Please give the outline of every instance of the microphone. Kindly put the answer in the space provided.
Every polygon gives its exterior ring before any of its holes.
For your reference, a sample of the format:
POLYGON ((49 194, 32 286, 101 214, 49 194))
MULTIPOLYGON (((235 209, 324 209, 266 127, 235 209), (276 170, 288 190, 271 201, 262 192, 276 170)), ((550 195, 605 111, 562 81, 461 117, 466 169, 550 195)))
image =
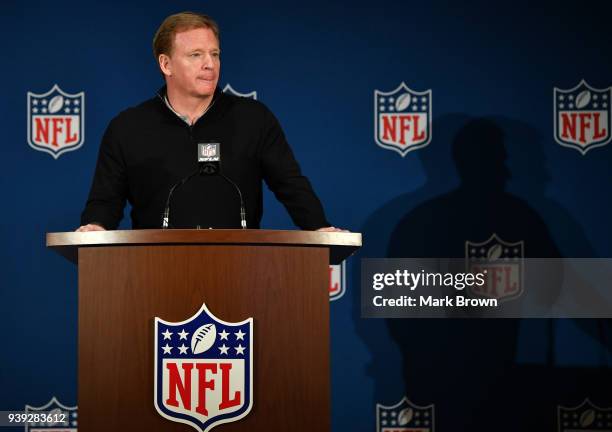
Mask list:
POLYGON ((170 208, 172 196, 176 190, 197 175, 203 175, 208 176, 217 175, 221 177, 227 182, 232 185, 238 194, 240 202, 241 229, 247 229, 246 219, 246 215, 243 197, 239 187, 230 179, 221 172, 221 160, 220 143, 198 143, 198 169, 178 182, 170 189, 162 218, 162 228, 167 229, 170 225, 170 208))
POLYGON ((220 151, 220 143, 198 143, 198 162, 200 169, 204 174, 208 175, 212 175, 220 173, 221 158, 220 151))

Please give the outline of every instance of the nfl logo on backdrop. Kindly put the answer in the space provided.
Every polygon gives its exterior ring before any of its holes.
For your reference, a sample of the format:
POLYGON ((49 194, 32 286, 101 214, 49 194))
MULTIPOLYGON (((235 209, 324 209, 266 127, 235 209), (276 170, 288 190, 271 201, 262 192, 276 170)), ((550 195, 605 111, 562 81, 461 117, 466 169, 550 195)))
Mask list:
POLYGON ((465 248, 466 271, 470 273, 486 273, 485 285, 479 286, 475 285, 468 287, 470 294, 477 297, 495 298, 499 301, 506 301, 519 297, 523 290, 523 272, 524 242, 520 241, 512 243, 503 240, 494 233, 485 241, 481 243, 466 241, 465 248))
POLYGON ((41 94, 31 92, 27 93, 28 144, 36 150, 48 153, 56 159, 64 153, 75 150, 81 147, 84 141, 84 122, 85 96, 84 92, 73 94, 65 93, 56 83, 48 92, 41 94))
POLYGON ((200 431, 205 432, 220 424, 237 421, 246 416, 251 411, 253 388, 253 319, 249 318, 241 322, 231 323, 217 319, 204 304, 193 317, 181 322, 168 322, 155 317, 155 387, 154 392, 155 406, 160 415, 171 421, 188 424, 200 431))
POLYGON ((595 89, 582 80, 576 87, 569 89, 554 88, 554 133, 555 139, 560 145, 578 150, 583 155, 591 149, 608 144, 611 140, 610 127, 612 123, 611 119, 610 100, 612 96, 612 86, 605 89, 595 89))
POLYGON ((430 143, 432 136, 432 90, 420 92, 413 91, 402 82, 396 89, 389 92, 374 91, 374 106, 375 140, 380 147, 395 151, 403 157, 409 152, 426 146, 430 143))
POLYGON ((339 265, 330 265, 329 268, 330 281, 329 290, 330 301, 336 300, 340 298, 344 295, 346 288, 346 275, 345 262, 343 262, 339 265))
POLYGON ((572 408, 559 406, 557 415, 558 427, 559 432, 577 432, 581 431, 588 432, 608 432, 612 431, 612 408, 600 408, 589 401, 589 399, 585 399, 582 404, 572 408))
POLYGON ((47 416, 46 420, 49 420, 49 415, 52 420, 43 422, 25 422, 25 432, 76 432, 78 424, 78 415, 77 406, 69 407, 62 404, 54 397, 49 402, 43 406, 37 407, 26 405, 24 410, 26 414, 40 414, 45 413, 47 416))
POLYGON ((434 432, 434 403, 427 406, 419 406, 414 404, 405 397, 393 406, 387 406, 380 404, 376 404, 376 414, 377 432, 434 432))
POLYGON ((255 100, 257 100, 257 93, 256 91, 252 91, 249 93, 241 93, 233 89, 229 83, 224 87, 223 92, 229 94, 236 96, 248 98, 255 100))

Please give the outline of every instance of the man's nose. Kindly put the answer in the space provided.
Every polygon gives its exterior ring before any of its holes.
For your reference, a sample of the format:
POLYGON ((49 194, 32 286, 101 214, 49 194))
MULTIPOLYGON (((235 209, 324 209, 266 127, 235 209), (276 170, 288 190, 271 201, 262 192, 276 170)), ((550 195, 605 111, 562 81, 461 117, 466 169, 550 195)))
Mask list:
POLYGON ((211 55, 209 54, 208 54, 204 56, 204 60, 202 64, 202 68, 205 69, 213 69, 214 65, 214 63, 211 55))

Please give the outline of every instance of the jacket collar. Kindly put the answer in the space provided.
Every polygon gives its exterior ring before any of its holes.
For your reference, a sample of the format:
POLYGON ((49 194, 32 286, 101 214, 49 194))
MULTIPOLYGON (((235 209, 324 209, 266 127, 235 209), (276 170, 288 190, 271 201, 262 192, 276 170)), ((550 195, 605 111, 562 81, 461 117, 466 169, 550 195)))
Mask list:
POLYGON ((212 111, 214 106, 218 103, 220 98, 222 97, 223 93, 219 87, 216 88, 213 97, 209 106, 204 112, 193 124, 193 125, 189 122, 188 118, 175 111, 172 106, 171 106, 167 97, 167 86, 165 85, 159 89, 156 94, 157 98, 165 111, 172 114, 175 118, 179 119, 189 126, 193 126, 198 123, 201 119, 212 111))

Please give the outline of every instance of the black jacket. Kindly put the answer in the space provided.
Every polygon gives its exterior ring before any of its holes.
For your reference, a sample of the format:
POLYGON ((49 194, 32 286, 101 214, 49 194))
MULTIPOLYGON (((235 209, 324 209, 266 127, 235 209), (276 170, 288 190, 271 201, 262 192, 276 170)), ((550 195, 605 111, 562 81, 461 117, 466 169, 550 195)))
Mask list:
MULTIPOLYGON (((166 200, 171 186, 197 169, 197 142, 221 142, 221 171, 239 186, 244 197, 248 228, 259 228, 262 215, 262 179, 285 206, 298 228, 313 230, 330 225, 326 219, 322 207, 307 178, 303 176, 276 118, 263 104, 254 100, 226 94, 217 89, 211 107, 193 126, 189 126, 167 107, 161 96, 166 93, 164 88, 156 97, 121 113, 110 122, 102 140, 96 169, 89 197, 81 218, 81 225, 96 222, 108 229, 115 229, 121 220, 126 200, 131 204, 132 227, 136 229, 160 228, 166 200)), ((198 176, 177 190, 172 199, 170 225, 177 228, 209 227, 218 228, 240 228, 239 198, 234 188, 218 176, 198 176)))

